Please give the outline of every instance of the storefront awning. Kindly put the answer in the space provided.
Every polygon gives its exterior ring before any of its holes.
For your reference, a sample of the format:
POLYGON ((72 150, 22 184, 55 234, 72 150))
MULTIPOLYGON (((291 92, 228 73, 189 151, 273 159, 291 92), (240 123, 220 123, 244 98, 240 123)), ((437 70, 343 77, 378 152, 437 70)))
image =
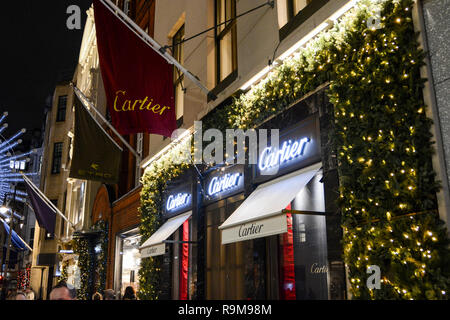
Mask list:
POLYGON ((321 169, 321 163, 313 165, 291 173, 258 186, 250 195, 223 224, 218 228, 222 230, 222 244, 230 243, 258 238, 287 232, 287 226, 286 215, 283 211, 316 174, 321 169))
POLYGON ((140 246, 141 258, 145 258, 147 257, 161 255, 165 253, 165 245, 164 241, 172 235, 192 214, 192 210, 185 213, 177 216, 170 219, 166 222, 148 239, 140 246))

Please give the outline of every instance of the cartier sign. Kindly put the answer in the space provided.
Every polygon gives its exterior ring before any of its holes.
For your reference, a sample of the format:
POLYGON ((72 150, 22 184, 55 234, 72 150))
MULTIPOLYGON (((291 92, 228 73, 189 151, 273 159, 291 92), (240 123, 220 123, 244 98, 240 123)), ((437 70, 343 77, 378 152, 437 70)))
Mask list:
POLYGON ((285 214, 277 215, 268 217, 252 221, 245 223, 241 223, 231 227, 222 229, 222 244, 224 244, 254 239, 287 232, 287 222, 285 214))
POLYGON ((314 115, 304 120, 299 123, 280 132, 279 142, 278 145, 269 145, 262 148, 258 155, 258 163, 255 172, 255 182, 261 182, 266 181, 304 167, 308 166, 321 160, 320 144, 319 123, 318 117, 314 115))

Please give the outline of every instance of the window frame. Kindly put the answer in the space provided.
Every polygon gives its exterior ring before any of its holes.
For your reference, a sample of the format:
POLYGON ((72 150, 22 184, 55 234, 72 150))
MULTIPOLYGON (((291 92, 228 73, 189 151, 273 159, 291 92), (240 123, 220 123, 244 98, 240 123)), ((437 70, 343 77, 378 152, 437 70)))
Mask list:
POLYGON ((237 7, 236 0, 232 0, 231 6, 232 10, 231 15, 232 22, 226 23, 224 29, 218 33, 218 24, 228 21, 225 13, 225 21, 219 21, 219 4, 221 0, 214 0, 214 24, 215 25, 214 32, 215 58, 215 88, 211 91, 215 94, 223 90, 233 82, 237 77, 238 63, 237 58, 237 28, 236 17, 237 7), (232 46, 232 70, 230 74, 225 77, 221 80, 221 47, 220 42, 231 32, 232 46))
POLYGON ((68 95, 62 95, 58 96, 58 101, 56 118, 56 122, 63 122, 66 120, 67 104, 68 99, 68 95), (65 101, 63 109, 61 101, 64 100, 61 98, 65 98, 65 101))
MULTIPOLYGON (((183 64, 184 53, 184 49, 182 41, 185 39, 185 24, 183 23, 178 29, 172 38, 172 53, 174 58, 181 64, 183 64)), ((174 64, 173 75, 174 97, 176 112, 179 107, 176 103, 178 99, 177 98, 177 89, 180 85, 184 94, 185 91, 184 82, 184 74, 178 70, 178 69, 174 64)), ((176 120, 178 128, 182 126, 183 122, 184 108, 184 100, 183 102, 183 110, 182 115, 178 118, 176 120)))
POLYGON ((279 29, 279 41, 281 42, 286 38, 315 13, 331 0, 314 0, 302 9, 293 17, 293 0, 284 0, 287 1, 288 13, 288 22, 279 29))
POLYGON ((63 149, 63 142, 55 142, 53 145, 52 164, 51 170, 51 174, 60 174, 61 172, 62 161, 63 149), (60 152, 58 149, 59 165, 57 165, 56 161, 57 159, 55 154, 57 150, 57 146, 60 146, 60 152))

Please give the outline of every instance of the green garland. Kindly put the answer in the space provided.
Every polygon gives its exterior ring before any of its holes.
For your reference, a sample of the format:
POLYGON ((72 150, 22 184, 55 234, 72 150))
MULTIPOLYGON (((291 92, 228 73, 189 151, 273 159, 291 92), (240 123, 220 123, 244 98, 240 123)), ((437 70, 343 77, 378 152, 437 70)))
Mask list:
POLYGON ((106 288, 107 262, 108 238, 108 227, 106 222, 99 220, 96 224, 91 227, 92 231, 101 231, 100 240, 100 250, 98 260, 101 262, 95 261, 94 248, 90 247, 94 244, 87 238, 76 238, 72 240, 73 252, 78 255, 78 266, 80 273, 80 287, 77 291, 77 298, 80 300, 90 300, 94 290, 101 292, 106 288), (94 276, 97 272, 99 276, 94 284, 94 276))
POLYGON ((420 78, 420 68, 423 64, 424 54, 419 48, 411 18, 412 1, 388 1, 381 13, 384 28, 372 31, 367 29, 362 21, 357 24, 358 28, 349 34, 346 41, 352 45, 341 49, 339 53, 342 62, 334 65, 334 79, 329 91, 330 100, 335 105, 335 143, 338 154, 340 183, 340 205, 343 215, 345 257, 354 298, 367 299, 446 299, 449 281, 447 238, 445 230, 437 215, 435 195, 438 189, 430 157, 433 152, 430 129, 432 121, 426 117, 422 94, 424 80, 420 78), (367 268, 371 265, 379 265, 382 275, 382 285, 380 290, 369 290, 366 285, 367 268))
MULTIPOLYGON (((179 176, 190 167, 185 163, 179 164, 174 163, 174 160, 180 153, 179 149, 174 149, 157 161, 151 164, 146 170, 142 178, 141 205, 139 209, 141 217, 140 233, 141 235, 141 244, 153 234, 161 224, 162 220, 163 196, 162 192, 166 188, 167 182, 174 179, 179 176)), ((150 257, 142 259, 139 271, 139 284, 138 297, 142 300, 156 300, 160 297, 162 256, 150 257)), ((179 147, 186 147, 185 143, 179 147)))
POLYGON ((95 286, 98 292, 103 292, 106 288, 107 264, 108 242, 108 223, 102 220, 98 220, 91 230, 99 231, 101 232, 100 239, 100 251, 98 254, 98 259, 96 265, 96 269, 98 273, 99 277, 97 279, 95 286))
MULTIPOLYGON (((339 204, 343 217, 344 245, 344 259, 348 267, 352 297, 359 299, 446 299, 449 285, 449 260, 448 241, 443 223, 437 218, 435 195, 438 189, 431 163, 432 146, 430 130, 431 122, 425 115, 422 93, 424 79, 420 78, 419 69, 423 63, 424 53, 419 49, 411 18, 413 0, 363 0, 328 31, 323 32, 304 49, 272 70, 268 76, 248 92, 239 96, 229 105, 209 113, 203 120, 203 129, 252 128, 326 82, 330 82, 328 93, 335 112, 334 144, 339 163, 340 191, 339 204), (368 265, 378 265, 382 273, 382 289, 369 290, 366 285, 368 265), (366 21, 376 13, 381 11, 381 29, 369 29, 366 21)), ((144 176, 141 211, 143 240, 149 237, 160 223, 161 193, 167 181, 183 172, 166 158, 153 163, 144 176)), ((143 259, 141 273, 141 299, 157 298, 160 263, 155 259, 143 259)))
POLYGON ((89 241, 85 238, 77 238, 73 240, 73 247, 74 253, 78 255, 78 266, 80 273, 80 287, 77 291, 77 300, 91 300, 91 282, 94 262, 91 256, 89 248, 89 241))
POLYGON ((61 273, 58 281, 67 281, 68 279, 68 272, 69 260, 67 260, 62 262, 61 273))

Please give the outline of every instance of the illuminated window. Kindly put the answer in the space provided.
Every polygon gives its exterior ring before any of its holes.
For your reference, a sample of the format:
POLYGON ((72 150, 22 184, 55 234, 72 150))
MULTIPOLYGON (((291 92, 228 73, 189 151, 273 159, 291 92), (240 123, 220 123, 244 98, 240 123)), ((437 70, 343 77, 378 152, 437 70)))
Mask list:
POLYGON ((235 71, 237 70, 237 63, 236 18, 236 0, 216 0, 215 5, 215 26, 216 24, 215 35, 216 61, 216 84, 220 83, 235 71))
POLYGON ((282 27, 290 21, 291 21, 294 16, 295 16, 308 5, 314 1, 312 0, 278 0, 277 4, 278 10, 278 17, 279 27, 281 28, 282 27))
MULTIPOLYGON (((174 88, 175 96, 176 118, 179 127, 182 123, 182 118, 184 110, 184 75, 174 65, 174 88)), ((184 56, 184 50, 182 42, 185 37, 185 29, 183 24, 180 28, 172 38, 173 56, 177 61, 183 64, 184 56)))

